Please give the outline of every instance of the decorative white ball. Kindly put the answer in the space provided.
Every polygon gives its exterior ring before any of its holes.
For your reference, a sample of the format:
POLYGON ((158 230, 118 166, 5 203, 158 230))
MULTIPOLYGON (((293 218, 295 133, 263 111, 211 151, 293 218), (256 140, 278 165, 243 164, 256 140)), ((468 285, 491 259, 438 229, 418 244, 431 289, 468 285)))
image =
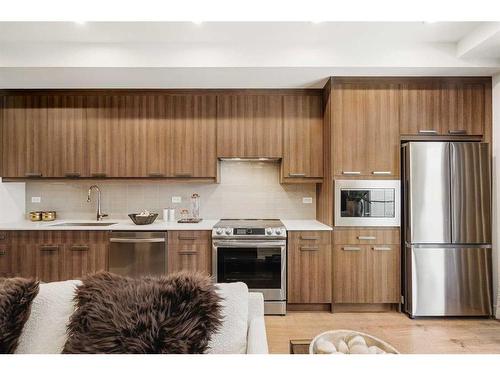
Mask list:
POLYGON ((353 346, 359 345, 362 345, 367 346, 365 341, 363 337, 358 335, 356 335, 348 340, 348 346, 350 350, 353 346))
POLYGON ((369 350, 367 346, 362 344, 358 344, 350 347, 349 355, 350 354, 370 354, 369 350))
POLYGON ((337 341, 335 345, 337 349, 337 351, 341 353, 346 354, 350 351, 349 350, 347 343, 343 340, 341 339, 337 341))
POLYGON ((316 352, 319 354, 331 354, 337 352, 335 345, 331 342, 324 339, 321 339, 317 341, 316 346, 316 352))

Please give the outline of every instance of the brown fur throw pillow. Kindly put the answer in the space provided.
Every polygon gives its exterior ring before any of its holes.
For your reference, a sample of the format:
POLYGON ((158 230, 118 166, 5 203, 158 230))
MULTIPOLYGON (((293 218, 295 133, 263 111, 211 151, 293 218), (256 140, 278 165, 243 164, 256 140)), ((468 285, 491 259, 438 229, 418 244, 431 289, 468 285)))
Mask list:
POLYGON ((24 326, 30 315, 31 305, 39 290, 39 283, 33 279, 13 278, 0 278, 0 354, 9 354, 14 353, 18 345, 18 341, 24 326))
POLYGON ((207 348, 211 335, 220 327, 222 319, 221 315, 220 298, 216 293, 214 285, 209 278, 200 274, 182 273, 159 277, 146 277, 135 279, 119 276, 106 272, 102 272, 85 278, 82 285, 78 287, 75 298, 77 309, 71 317, 68 327, 68 339, 62 353, 114 353, 119 354, 132 353, 136 354, 155 353, 203 353, 207 348))

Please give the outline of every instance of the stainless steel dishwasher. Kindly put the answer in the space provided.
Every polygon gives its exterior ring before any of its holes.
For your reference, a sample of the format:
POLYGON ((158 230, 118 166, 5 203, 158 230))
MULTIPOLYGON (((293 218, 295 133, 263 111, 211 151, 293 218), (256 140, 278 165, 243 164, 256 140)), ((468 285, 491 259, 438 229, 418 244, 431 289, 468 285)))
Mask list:
POLYGON ((109 265, 109 271, 121 275, 133 277, 149 275, 161 275, 166 274, 167 266, 167 237, 166 232, 111 232, 110 236, 109 265))

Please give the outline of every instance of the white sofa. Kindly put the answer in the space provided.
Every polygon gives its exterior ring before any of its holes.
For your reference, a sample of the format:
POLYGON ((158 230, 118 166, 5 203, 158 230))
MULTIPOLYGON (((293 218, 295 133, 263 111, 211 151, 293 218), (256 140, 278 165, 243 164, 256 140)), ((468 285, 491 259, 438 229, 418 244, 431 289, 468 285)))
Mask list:
MULTIPOLYGON (((218 284, 218 293, 223 299, 222 303, 224 320, 221 329, 212 337, 208 354, 268 354, 264 315, 264 305, 262 293, 249 293, 247 287, 244 283, 232 283, 230 284, 218 284)), ((74 280, 41 284, 39 293, 33 302, 30 315, 21 335, 16 353, 23 354, 55 354, 60 353, 66 340, 66 326, 74 309, 73 301, 75 289, 81 282, 74 280)))

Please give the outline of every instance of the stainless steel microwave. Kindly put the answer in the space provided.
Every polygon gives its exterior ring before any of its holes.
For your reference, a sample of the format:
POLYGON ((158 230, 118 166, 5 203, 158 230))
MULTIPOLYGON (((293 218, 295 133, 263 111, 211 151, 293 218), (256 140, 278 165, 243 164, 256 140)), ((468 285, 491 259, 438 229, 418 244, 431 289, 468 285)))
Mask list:
POLYGON ((369 226, 400 226, 400 214, 401 210, 400 201, 400 180, 335 180, 334 215, 334 222, 335 226, 354 226, 358 227, 369 226))

